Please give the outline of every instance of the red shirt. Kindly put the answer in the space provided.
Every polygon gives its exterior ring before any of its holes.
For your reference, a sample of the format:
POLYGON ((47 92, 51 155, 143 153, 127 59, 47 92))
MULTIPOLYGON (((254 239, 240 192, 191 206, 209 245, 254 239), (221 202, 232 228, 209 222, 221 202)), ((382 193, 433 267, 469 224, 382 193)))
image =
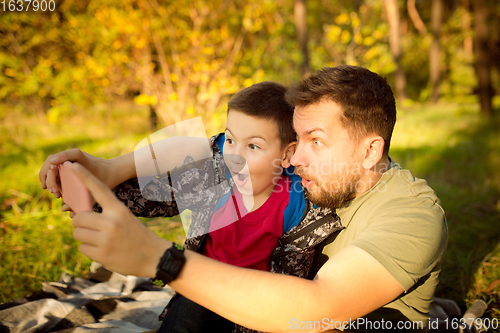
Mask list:
POLYGON ((203 254, 216 260, 240 267, 252 268, 267 271, 269 262, 273 249, 277 247, 279 238, 283 235, 283 216, 289 200, 290 180, 287 176, 282 176, 275 189, 263 205, 256 210, 248 213, 243 203, 241 194, 235 188, 224 205, 213 214, 210 228, 203 254))

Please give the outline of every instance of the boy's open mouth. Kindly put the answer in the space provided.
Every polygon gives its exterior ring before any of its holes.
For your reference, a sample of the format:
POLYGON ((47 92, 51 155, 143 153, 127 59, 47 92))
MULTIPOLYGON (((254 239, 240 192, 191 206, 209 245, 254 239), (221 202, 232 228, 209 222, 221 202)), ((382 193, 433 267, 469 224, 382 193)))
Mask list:
POLYGON ((242 186, 245 184, 248 178, 248 176, 247 174, 235 173, 234 174, 233 178, 237 186, 241 187, 242 186))
POLYGON ((238 180, 243 182, 244 181, 248 178, 248 175, 243 174, 239 173, 235 173, 235 178, 238 178, 238 180))

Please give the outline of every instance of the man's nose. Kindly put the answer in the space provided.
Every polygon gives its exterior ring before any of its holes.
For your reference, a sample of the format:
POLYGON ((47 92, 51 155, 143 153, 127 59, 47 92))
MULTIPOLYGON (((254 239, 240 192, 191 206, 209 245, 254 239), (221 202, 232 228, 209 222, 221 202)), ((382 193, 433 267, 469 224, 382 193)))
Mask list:
POLYGON ((301 167, 307 166, 306 160, 307 161, 303 144, 298 143, 296 147, 296 149, 290 160, 290 163, 294 166, 303 166, 301 167))

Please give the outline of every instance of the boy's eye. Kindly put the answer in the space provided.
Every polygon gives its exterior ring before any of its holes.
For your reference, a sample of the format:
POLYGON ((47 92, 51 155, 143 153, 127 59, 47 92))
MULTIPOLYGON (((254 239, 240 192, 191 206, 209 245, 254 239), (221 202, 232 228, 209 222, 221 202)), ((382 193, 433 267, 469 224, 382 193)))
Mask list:
POLYGON ((234 142, 233 139, 227 138, 226 137, 226 141, 228 144, 232 144, 234 142))
POLYGON ((249 144, 248 147, 252 150, 256 150, 261 148, 257 145, 255 144, 249 144))
POLYGON ((323 144, 320 140, 316 139, 315 140, 314 138, 313 143, 316 147, 322 147, 323 145, 323 144))

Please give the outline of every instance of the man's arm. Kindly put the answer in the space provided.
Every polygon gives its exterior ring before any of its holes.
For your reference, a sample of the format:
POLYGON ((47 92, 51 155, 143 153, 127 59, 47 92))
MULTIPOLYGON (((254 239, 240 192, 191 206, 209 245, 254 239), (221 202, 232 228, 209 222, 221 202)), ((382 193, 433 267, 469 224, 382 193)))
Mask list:
MULTIPOLYGON (((381 264, 362 249, 352 246, 348 246, 327 261, 313 281, 285 275, 241 268, 218 262, 194 252, 186 251, 186 262, 178 278, 171 283, 172 288, 201 305, 243 326, 265 331, 297 331, 296 323, 303 321, 321 321, 327 318, 329 322, 344 321, 357 318, 373 311, 391 301, 403 292, 403 288, 381 264)), ((118 201, 108 188, 80 165, 76 165, 75 171, 104 209, 102 214, 87 212, 77 213, 73 220, 75 239, 82 242, 79 249, 85 255, 104 264, 108 269, 125 274, 153 277, 156 273, 156 266, 161 256, 171 243, 155 235, 136 219, 124 205, 118 201)))
POLYGON ((328 322, 341 322, 353 320, 375 310, 393 300, 403 292, 403 288, 382 265, 362 249, 350 245, 327 261, 313 281, 290 276, 240 268, 218 262, 193 252, 186 251, 186 263, 179 277, 171 283, 171 287, 188 298, 237 323, 247 327, 270 332, 295 331, 298 322, 315 321, 323 322, 324 318, 328 318, 328 322))

